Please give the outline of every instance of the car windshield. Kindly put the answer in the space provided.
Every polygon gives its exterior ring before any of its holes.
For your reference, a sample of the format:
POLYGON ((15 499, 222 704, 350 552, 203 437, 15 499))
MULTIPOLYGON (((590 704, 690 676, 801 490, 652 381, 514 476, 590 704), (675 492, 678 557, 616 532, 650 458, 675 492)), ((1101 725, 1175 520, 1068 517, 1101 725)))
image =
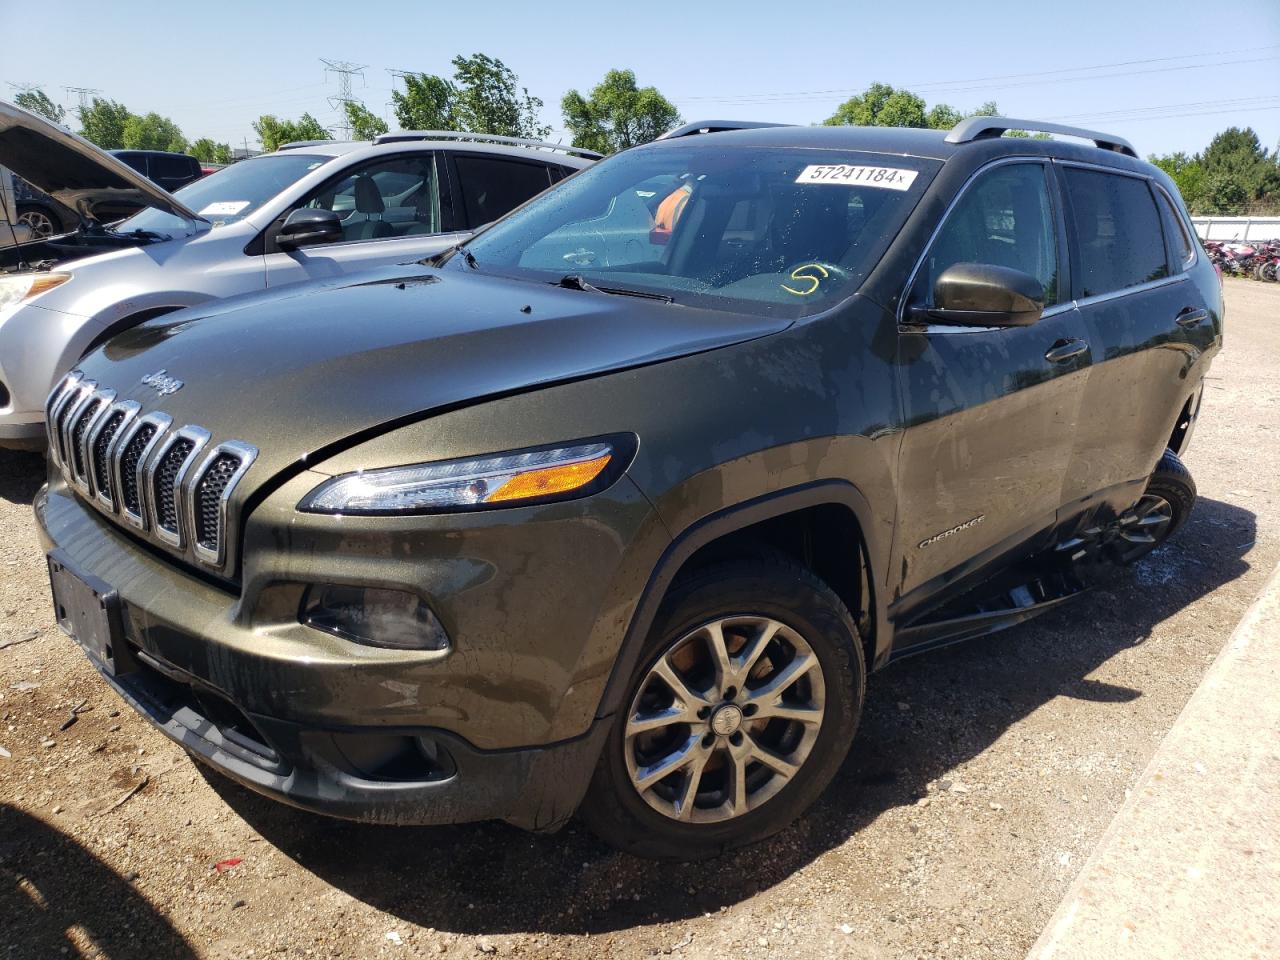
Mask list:
POLYGON ((711 308, 796 316, 819 312, 854 292, 899 230, 939 166, 937 160, 798 148, 722 148, 713 135, 696 145, 663 144, 631 150, 593 166, 506 217, 466 245, 468 269, 607 292, 648 295, 711 308))
MULTIPOLYGON (((331 157, 289 151, 240 161, 200 179, 177 191, 175 195, 185 206, 208 220, 214 228, 244 219, 287 187, 327 161, 331 157)), ((148 208, 121 223, 116 229, 122 232, 140 230, 164 233, 186 228, 186 221, 154 208, 148 208)))

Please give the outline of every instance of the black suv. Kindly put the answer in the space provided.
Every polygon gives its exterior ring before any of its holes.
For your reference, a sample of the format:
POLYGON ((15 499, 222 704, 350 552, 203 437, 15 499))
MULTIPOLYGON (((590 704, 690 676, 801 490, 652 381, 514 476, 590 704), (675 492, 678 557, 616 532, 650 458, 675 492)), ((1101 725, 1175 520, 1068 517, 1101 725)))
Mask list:
POLYGON ((950 131, 697 124, 583 170, 425 267, 391 268, 326 289, 174 313, 129 330, 86 358, 49 397, 52 474, 36 504, 59 620, 122 696, 189 752, 251 788, 305 808, 373 822, 438 823, 493 818, 547 830, 577 812, 610 843, 650 856, 697 857, 767 836, 804 812, 829 782, 855 737, 867 674, 898 657, 1013 625, 1074 596, 1080 563, 1135 561, 1185 522, 1196 492, 1177 456, 1191 437, 1210 360, 1221 344, 1221 289, 1171 181, 1114 136, 985 116, 950 131), (1000 136, 1010 128, 1072 134, 1090 144, 1000 136))

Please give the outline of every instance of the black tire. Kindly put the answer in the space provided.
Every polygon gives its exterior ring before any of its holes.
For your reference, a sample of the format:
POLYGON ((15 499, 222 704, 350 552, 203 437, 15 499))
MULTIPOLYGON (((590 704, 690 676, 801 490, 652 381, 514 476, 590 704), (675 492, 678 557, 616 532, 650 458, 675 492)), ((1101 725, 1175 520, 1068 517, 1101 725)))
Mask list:
POLYGON ((826 788, 846 756, 857 729, 864 698, 866 670, 857 628, 847 608, 830 587, 810 572, 782 557, 710 565, 673 585, 654 622, 578 815, 597 836, 616 848, 643 857, 672 860, 697 860, 770 837, 803 814, 826 788), (740 614, 777 621, 803 638, 821 668, 824 704, 818 731, 794 775, 776 792, 745 813, 713 823, 683 823, 650 807, 633 783, 627 768, 626 725, 642 682, 650 683, 650 670, 673 646, 703 624, 740 614))
POLYGON ((1131 564, 1141 559, 1172 537, 1187 522, 1197 497, 1197 489, 1191 473, 1172 450, 1166 449, 1146 487, 1143 497, 1134 510, 1140 513, 1154 502, 1158 501, 1168 505, 1170 522, 1162 527, 1152 543, 1128 544, 1123 540, 1117 541, 1115 548, 1115 559, 1122 564, 1131 564))

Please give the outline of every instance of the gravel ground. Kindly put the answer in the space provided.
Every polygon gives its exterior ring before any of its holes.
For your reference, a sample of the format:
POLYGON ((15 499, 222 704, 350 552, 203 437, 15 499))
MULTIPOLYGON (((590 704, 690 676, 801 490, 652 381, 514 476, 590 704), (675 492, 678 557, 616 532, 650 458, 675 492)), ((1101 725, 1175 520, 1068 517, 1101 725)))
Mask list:
POLYGON ((1202 495, 1193 519, 1173 542, 1132 570, 1117 572, 1084 598, 1024 627, 895 665, 871 678, 866 714, 851 756, 823 801, 802 821, 763 845, 706 864, 658 865, 613 853, 576 826, 539 838, 498 824, 438 829, 371 828, 326 820, 276 805, 209 775, 124 707, 52 623, 46 577, 29 512, 43 466, 34 456, 0 454, 0 928, 0 957, 235 958, 274 956, 359 957, 794 957, 1022 957, 1280 554, 1280 286, 1228 280, 1228 345, 1214 365, 1202 419, 1187 459, 1202 495))

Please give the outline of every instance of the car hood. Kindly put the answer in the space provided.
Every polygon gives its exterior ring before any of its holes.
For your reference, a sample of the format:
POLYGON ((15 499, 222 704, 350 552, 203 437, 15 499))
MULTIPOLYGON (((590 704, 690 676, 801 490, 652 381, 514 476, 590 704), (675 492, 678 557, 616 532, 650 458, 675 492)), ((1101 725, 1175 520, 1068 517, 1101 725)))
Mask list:
POLYGON ((195 222, 203 219, 153 182, 88 141, 38 116, 4 101, 0 101, 0 164, 90 221, 94 221, 93 204, 109 200, 141 203, 195 222))
POLYGON ((143 413, 157 409, 173 417, 175 427, 190 423, 211 431, 213 442, 235 439, 255 445, 260 454, 241 484, 250 490, 284 470, 315 463, 374 432, 483 399, 721 347, 783 330, 790 320, 725 313, 629 297, 563 289, 547 284, 414 266, 369 276, 335 289, 305 288, 287 295, 253 295, 240 306, 195 307, 148 322, 118 336, 80 364, 85 376, 141 404, 143 413))

